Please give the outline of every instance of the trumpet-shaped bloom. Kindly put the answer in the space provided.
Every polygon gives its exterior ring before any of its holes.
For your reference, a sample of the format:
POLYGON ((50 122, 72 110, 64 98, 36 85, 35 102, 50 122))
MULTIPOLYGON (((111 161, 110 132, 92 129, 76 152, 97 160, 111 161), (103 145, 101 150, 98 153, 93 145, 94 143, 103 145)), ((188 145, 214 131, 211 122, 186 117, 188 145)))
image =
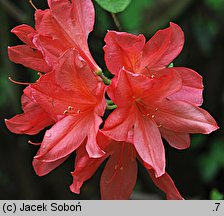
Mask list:
POLYGON ((92 157, 101 157, 104 153, 97 144, 96 139, 96 135, 102 122, 101 116, 104 114, 106 104, 104 99, 105 85, 99 81, 97 76, 93 72, 85 61, 80 56, 76 50, 70 48, 64 55, 59 58, 58 64, 54 71, 42 76, 36 83, 31 86, 33 96, 38 103, 48 114, 56 122, 51 129, 47 130, 40 148, 34 160, 34 167, 38 174, 41 175, 46 174, 46 168, 48 171, 57 164, 58 165, 65 160, 67 156, 80 146, 85 141, 87 153, 92 157), (48 163, 49 167, 43 168, 44 164, 48 163))
POLYGON ((43 10, 36 10, 35 15, 35 29, 27 25, 22 25, 15 27, 12 31, 26 44, 12 47, 9 47, 9 56, 12 61, 19 63, 38 71, 47 72, 52 69, 58 58, 67 50, 71 48, 77 49, 82 57, 90 66, 94 71, 98 71, 99 68, 92 57, 89 50, 87 41, 89 33, 92 31, 94 23, 94 17, 95 15, 93 5, 91 0, 48 0, 49 9, 43 10))
MULTIPOLYGON (((72 174, 73 178, 73 182, 69 189, 75 193, 80 193, 80 189, 85 181, 91 177, 105 159, 109 158, 104 169, 101 178, 100 183, 101 199, 129 199, 135 185, 137 177, 137 159, 145 165, 139 157, 133 145, 129 143, 124 142, 120 142, 108 139, 100 134, 98 134, 98 139, 101 147, 106 153, 103 157, 95 159, 89 157, 84 147, 82 146, 77 150, 77 154, 75 162, 75 169, 72 174)), ((146 165, 146 168, 151 177, 154 182, 160 189, 166 193, 167 199, 183 199, 178 191, 169 175, 165 172, 160 178, 155 178, 154 170, 150 167, 146 165)))
POLYGON ((169 100, 168 98, 180 90, 182 86, 182 80, 180 74, 173 68, 166 68, 161 70, 158 74, 152 77, 141 74, 133 74, 122 68, 118 77, 108 90, 108 95, 118 107, 118 108, 111 113, 107 119, 104 126, 103 133, 116 141, 123 141, 133 143, 134 146, 141 159, 155 170, 156 176, 159 177, 165 173, 165 154, 163 145, 161 135, 174 147, 181 149, 185 148, 189 146, 189 133, 209 133, 217 129, 218 127, 214 119, 209 114, 209 113, 193 104, 178 100, 169 100))
MULTIPOLYGON (((180 27, 174 23, 170 23, 170 27, 163 30, 159 30, 146 44, 144 35, 139 35, 137 36, 123 32, 109 31, 105 38, 106 46, 104 47, 105 53, 105 61, 110 72, 117 76, 118 76, 119 72, 123 67, 130 72, 138 74, 143 74, 149 76, 154 76, 169 65, 179 54, 183 48, 184 40, 184 35, 180 27)), ((182 79, 182 88, 177 93, 172 95, 169 99, 175 99, 189 102, 198 106, 202 104, 202 89, 203 91, 202 77, 197 73, 189 68, 181 67, 175 67, 175 69, 180 75, 182 79)))
POLYGON ((134 35, 122 32, 109 31, 105 38, 106 46, 104 47, 105 53, 105 60, 108 68, 115 77, 108 91, 108 95, 118 107, 107 119, 103 130, 104 134, 115 140, 133 143, 139 155, 143 161, 154 169, 157 177, 163 175, 165 171, 165 154, 161 136, 167 140, 170 145, 178 149, 183 149, 189 147, 190 143, 189 133, 209 133, 217 129, 218 127, 214 119, 204 110, 198 107, 202 102, 202 94, 203 86, 201 76, 191 69, 180 67, 167 68, 170 63, 174 60, 183 48, 184 40, 184 36, 180 27, 174 23, 170 23, 170 28, 158 31, 146 44, 144 35, 134 35))

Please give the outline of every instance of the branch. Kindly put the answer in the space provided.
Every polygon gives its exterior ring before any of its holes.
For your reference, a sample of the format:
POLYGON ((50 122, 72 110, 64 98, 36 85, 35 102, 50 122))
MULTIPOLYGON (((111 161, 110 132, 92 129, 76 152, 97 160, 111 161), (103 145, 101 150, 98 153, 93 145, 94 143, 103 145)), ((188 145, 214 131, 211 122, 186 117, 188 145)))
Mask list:
POLYGON ((119 31, 122 31, 122 28, 120 23, 115 13, 111 13, 113 20, 116 26, 119 31))

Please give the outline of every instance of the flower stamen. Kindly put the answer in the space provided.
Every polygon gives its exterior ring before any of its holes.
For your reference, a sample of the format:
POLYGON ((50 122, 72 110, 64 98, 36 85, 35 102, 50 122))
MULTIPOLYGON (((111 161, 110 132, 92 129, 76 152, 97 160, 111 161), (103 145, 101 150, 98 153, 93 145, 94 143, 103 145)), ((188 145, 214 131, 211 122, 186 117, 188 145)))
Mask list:
POLYGON ((70 106, 68 106, 68 107, 65 111, 64 109, 63 115, 67 115, 72 114, 70 115, 75 114, 80 114, 81 112, 81 110, 80 109, 74 110, 74 107, 70 106))
POLYGON ((29 140, 28 143, 29 144, 30 144, 37 146, 42 144, 40 143, 33 142, 29 140))
POLYGON ((124 153, 125 145, 125 141, 124 143, 123 141, 122 146, 120 157, 118 162, 114 167, 114 169, 115 171, 113 175, 110 179, 105 181, 106 184, 108 184, 113 181, 113 180, 117 174, 119 170, 122 171, 124 169, 122 165, 124 153))
POLYGON ((32 1, 33 0, 29 0, 29 2, 34 9, 37 10, 39 10, 37 8, 32 1))
POLYGON ((34 83, 28 83, 16 81, 14 80, 10 77, 8 79, 12 82, 19 85, 30 85, 34 83))

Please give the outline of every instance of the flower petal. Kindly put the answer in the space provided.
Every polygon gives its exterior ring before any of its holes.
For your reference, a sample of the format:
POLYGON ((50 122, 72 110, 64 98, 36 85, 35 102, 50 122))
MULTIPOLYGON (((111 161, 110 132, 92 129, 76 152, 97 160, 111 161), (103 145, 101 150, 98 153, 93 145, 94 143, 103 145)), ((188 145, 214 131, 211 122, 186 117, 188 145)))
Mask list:
POLYGON ((23 24, 18 26, 17 26, 10 31, 15 34, 19 39, 25 43, 25 44, 34 49, 36 48, 33 43, 32 40, 34 35, 37 34, 35 30, 30 26, 23 24))
POLYGON ((70 190, 75 193, 79 194, 80 193, 80 189, 85 181, 92 177, 92 176, 101 164, 108 156, 109 155, 104 155, 103 157, 99 158, 90 158, 86 150, 85 146, 82 145, 77 149, 76 154, 75 164, 75 168, 74 172, 71 173, 73 177, 73 182, 70 187, 70 190))
MULTIPOLYGON (((35 99, 40 106, 48 113, 50 117, 56 121, 57 121, 59 116, 64 116, 63 114, 66 109, 68 109, 68 106, 73 106, 74 102, 74 96, 71 92, 63 91, 60 87, 60 86, 56 84, 55 79, 54 73, 50 72, 40 78, 36 83, 31 85, 32 94, 35 99)), ((76 106, 72 108, 76 109, 76 106)))
POLYGON ((68 157, 69 156, 62 158, 58 160, 51 162, 45 162, 40 160, 34 159, 32 165, 33 163, 33 167, 35 171, 38 176, 43 176, 48 174, 49 173, 65 161, 68 157))
POLYGON ((138 75, 130 73, 126 70, 125 69, 121 69, 119 74, 118 77, 114 77, 111 84, 107 90, 107 93, 114 103, 120 107, 126 107, 132 103, 133 103, 133 98, 134 94, 132 86, 133 85, 142 81, 144 81, 144 78, 141 77, 141 75, 138 75), (134 84, 131 83, 133 82, 134 84))
POLYGON ((106 87, 103 83, 99 81, 97 77, 88 66, 84 60, 78 55, 77 51, 72 49, 67 51, 59 58, 58 63, 54 71, 43 76, 34 84, 32 86, 33 95, 35 99, 40 105, 44 109, 56 120, 58 119, 58 115, 62 115, 70 106, 73 113, 77 111, 77 113, 91 110, 99 115, 103 115, 105 110, 106 104, 104 97, 106 87))
POLYGON ((35 15, 36 19, 36 28, 38 32, 42 35, 52 37, 52 40, 60 41, 58 42, 64 45, 64 51, 70 48, 74 48, 78 50, 81 56, 87 61, 90 66, 94 71, 98 71, 99 68, 93 59, 90 53, 87 42, 88 34, 92 31, 94 22, 94 15, 95 17, 92 1, 88 0, 76 0, 72 1, 72 3, 68 0, 52 0, 48 2, 51 10, 40 11, 42 10, 37 10, 35 15), (66 13, 62 13, 63 10, 66 13))
POLYGON ((60 159, 65 157, 71 153, 80 146, 82 142, 83 142, 87 135, 87 133, 84 128, 85 128, 87 122, 85 120, 84 115, 78 115, 76 116, 68 116, 57 122, 51 129, 46 131, 43 141, 35 159, 41 160, 45 162, 52 162, 60 159))
POLYGON ((143 50, 142 58, 141 67, 143 70, 147 66, 150 70, 155 71, 164 68, 170 64, 179 54, 181 51, 183 47, 184 41, 184 36, 183 32, 179 26, 178 25, 171 22, 169 27, 163 30, 159 30, 146 44, 143 50))
POLYGON ((54 68, 55 64, 57 64, 57 61, 60 56, 66 49, 66 44, 63 43, 62 44, 60 40, 54 39, 52 37, 40 35, 35 35, 33 39, 33 43, 34 43, 38 50, 40 50, 43 55, 43 57, 44 59, 51 68, 54 68))
MULTIPOLYGON (((181 77, 177 71, 173 68, 166 68, 161 70, 154 74, 152 80, 151 78, 151 83, 147 84, 145 84, 143 93, 142 93, 141 97, 145 104, 146 103, 151 104, 155 102, 163 99, 169 96, 174 94, 180 90, 182 86, 182 82, 181 77)), ((143 85, 140 86, 143 87, 143 85)))
POLYGON ((180 100, 188 102, 194 104, 194 105, 199 106, 202 104, 203 100, 202 96, 203 88, 202 77, 196 72, 188 68, 180 67, 175 67, 174 69, 179 73, 182 79, 182 86, 181 90, 174 94, 169 96, 168 98, 171 100, 180 100))
POLYGON ((142 34, 137 36, 123 32, 109 31, 108 32, 105 38, 106 46, 104 47, 105 55, 105 60, 109 71, 115 75, 118 75, 119 71, 124 67, 127 70, 137 73, 140 62, 141 52, 145 44, 145 38, 142 34))
POLYGON ((63 89, 67 90, 71 90, 74 92, 79 92, 79 94, 83 94, 88 95, 88 97, 95 93, 98 85, 100 83, 97 76, 92 71, 89 66, 82 58, 79 54, 77 50, 73 49, 69 49, 62 55, 58 62, 59 62, 57 67, 55 70, 56 81, 63 89))
POLYGON ((24 66, 32 69, 38 71, 43 72, 47 72, 49 71, 49 67, 44 60, 42 54, 37 50, 35 50, 26 45, 19 45, 17 46, 9 47, 8 49, 8 53, 10 60, 16 63, 24 65, 24 66))
POLYGON ((99 132, 95 129, 100 127, 101 120, 95 118, 92 112, 86 113, 82 113, 66 117, 57 122, 50 130, 46 131, 43 141, 35 159, 41 160, 45 162, 50 162, 55 161, 64 157, 68 155, 78 148, 82 143, 84 139, 88 137, 88 142, 87 140, 89 154, 90 153, 90 157, 95 157, 93 158, 101 157, 104 153, 99 147, 94 139, 96 139, 96 133, 99 132), (89 143, 91 140, 93 143, 89 143))
POLYGON ((170 176, 166 173, 161 176, 158 178, 155 177, 155 174, 153 170, 149 169, 147 169, 148 172, 151 178, 157 187, 163 191, 165 193, 168 200, 183 200, 183 197, 181 196, 174 183, 170 176))
POLYGON ((157 126, 151 119, 141 116, 139 116, 136 121, 134 127, 134 135, 133 140, 136 150, 140 157, 143 161, 151 166, 155 170, 157 178, 165 173, 165 152, 163 144, 159 130, 157 126))
POLYGON ((12 118, 8 120, 5 120, 6 125, 9 130, 14 133, 21 134, 26 134, 33 135, 38 133, 46 127, 52 125, 54 122, 44 110, 33 100, 28 96, 27 95, 27 90, 29 89, 25 89, 23 95, 21 99, 22 103, 22 107, 24 112, 23 114, 19 114, 12 118))
POLYGON ((155 120, 157 123, 163 127, 176 132, 187 133, 199 133, 208 134, 212 132, 213 131, 218 129, 217 123, 209 113, 203 109, 191 104, 181 101, 172 101, 164 100, 157 104, 159 108, 155 116, 155 120))
POLYGON ((167 129, 160 127, 160 132, 163 138, 173 147, 180 150, 185 149, 190 147, 190 138, 189 134, 185 133, 180 133, 171 131, 167 129))
POLYGON ((38 133, 46 127, 47 127, 53 124, 54 122, 39 106, 37 107, 36 107, 31 111, 24 112, 23 114, 19 114, 10 119, 6 119, 5 122, 6 125, 9 130, 14 133, 19 134, 24 134, 33 135, 38 133))
POLYGON ((114 103, 120 107, 124 107, 131 106, 134 102, 138 102, 142 101, 147 104, 151 104, 164 98, 175 93, 180 90, 182 86, 182 82, 181 78, 179 74, 175 69, 171 68, 165 68, 167 69, 160 70, 157 74, 152 77, 149 77, 145 75, 139 74, 134 74, 124 69, 120 70, 119 76, 115 78, 115 82, 113 81, 111 86, 107 90, 109 96, 114 102, 114 103))
POLYGON ((64 30, 69 34, 67 35, 71 35, 71 38, 76 38, 78 37, 82 41, 78 41, 81 43, 84 38, 86 41, 89 34, 93 29, 95 14, 92 1, 90 0, 73 0, 72 3, 68 0, 51 0, 50 4, 49 5, 53 16, 60 26, 64 28, 64 30), (62 13, 62 11, 66 11, 68 13, 62 13))
POLYGON ((132 126, 134 125, 135 118, 135 114, 133 108, 131 107, 129 108, 123 108, 116 109, 110 114, 105 123, 104 127, 102 131, 105 135, 115 140, 120 141, 128 141, 128 135, 130 130, 132 130, 132 126))
POLYGON ((94 158, 98 158, 104 155, 106 153, 102 150, 101 150, 97 143, 96 137, 99 130, 100 124, 102 123, 102 119, 97 115, 94 112, 94 120, 93 122, 89 122, 88 135, 87 135, 88 137, 86 145, 86 149, 89 155, 89 157, 94 158))
POLYGON ((113 145, 113 152, 110 153, 111 155, 106 165, 102 174, 100 183, 101 195, 102 200, 121 200, 128 199, 132 192, 136 182, 137 176, 137 169, 136 154, 131 144, 126 143, 122 142, 117 143, 113 145))

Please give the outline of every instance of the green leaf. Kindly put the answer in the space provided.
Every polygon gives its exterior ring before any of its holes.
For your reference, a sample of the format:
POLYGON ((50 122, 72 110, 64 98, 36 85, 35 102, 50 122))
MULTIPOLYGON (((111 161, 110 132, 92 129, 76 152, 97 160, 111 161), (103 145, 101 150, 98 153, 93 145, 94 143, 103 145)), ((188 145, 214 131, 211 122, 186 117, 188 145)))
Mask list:
POLYGON ((116 13, 124 11, 131 2, 131 0, 95 0, 102 8, 112 13, 116 13))

